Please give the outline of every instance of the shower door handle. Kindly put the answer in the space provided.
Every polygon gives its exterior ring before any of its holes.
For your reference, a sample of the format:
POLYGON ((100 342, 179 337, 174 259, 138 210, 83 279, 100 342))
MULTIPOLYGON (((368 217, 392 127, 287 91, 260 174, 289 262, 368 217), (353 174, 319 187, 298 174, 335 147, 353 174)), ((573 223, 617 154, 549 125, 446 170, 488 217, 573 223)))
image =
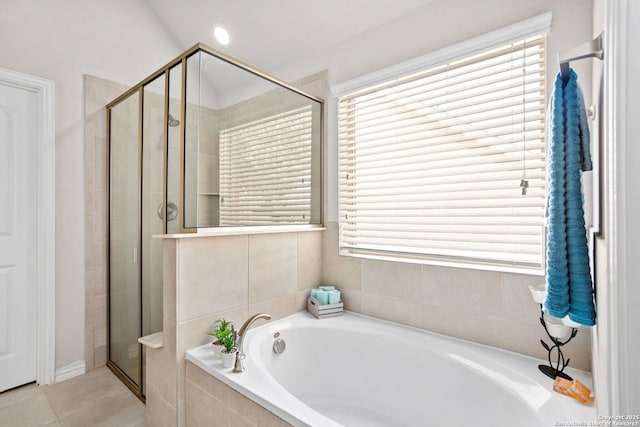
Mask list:
POLYGON ((135 247, 133 249, 133 264, 138 264, 139 257, 138 256, 138 249, 139 248, 135 247))
MULTIPOLYGON (((172 202, 168 202, 166 212, 167 210, 167 221, 172 221, 177 217, 178 213, 178 207, 172 202)), ((160 220, 164 220, 164 206, 162 202, 158 205, 157 214, 160 220)))

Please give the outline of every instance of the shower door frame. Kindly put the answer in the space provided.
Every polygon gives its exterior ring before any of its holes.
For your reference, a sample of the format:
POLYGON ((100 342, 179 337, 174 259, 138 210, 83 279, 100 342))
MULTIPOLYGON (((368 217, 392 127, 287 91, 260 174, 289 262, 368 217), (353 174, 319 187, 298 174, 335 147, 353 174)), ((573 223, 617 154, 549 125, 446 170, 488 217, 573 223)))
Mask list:
MULTIPOLYGON (((139 189, 138 208, 139 232, 137 238, 138 248, 141 248, 142 238, 142 166, 143 132, 142 120, 143 114, 144 86, 138 86, 135 91, 130 91, 126 97, 121 97, 118 102, 112 102, 107 106, 106 137, 107 161, 106 170, 107 176, 106 183, 107 187, 106 196, 107 219, 106 224, 106 251, 107 315, 107 366, 141 401, 145 402, 142 386, 143 377, 142 372, 143 366, 142 345, 138 343, 138 373, 137 384, 125 373, 123 369, 113 362, 111 358, 111 253, 111 146, 111 109, 138 91, 138 137, 137 141, 138 157, 137 185, 139 189)), ((138 310, 138 335, 141 335, 142 329, 142 263, 138 262, 137 272, 138 278, 137 282, 139 303, 138 310)), ((139 254, 142 249, 138 249, 139 254)))
MULTIPOLYGON (((170 66, 151 76, 107 105, 107 121, 106 125, 107 137, 106 142, 107 146, 107 190, 106 194, 107 218, 106 224, 107 230, 106 272, 107 276, 107 341, 108 345, 106 366, 144 403, 145 397, 143 383, 144 379, 144 346, 138 342, 138 367, 137 385, 111 358, 111 273, 110 269, 111 247, 111 180, 111 112, 113 108, 137 92, 138 100, 138 135, 137 139, 138 155, 138 164, 137 185, 139 190, 138 209, 139 232, 137 238, 138 253, 137 272, 138 277, 137 281, 139 302, 138 307, 138 336, 143 336, 143 302, 143 266, 145 261, 143 255, 143 196, 144 140, 144 90, 146 85, 161 77, 165 78, 164 85, 163 118, 164 116, 162 141, 163 153, 163 192, 166 204, 167 161, 168 139, 169 84, 170 66)), ((166 211, 162 219, 162 233, 165 234, 167 230, 166 211)))

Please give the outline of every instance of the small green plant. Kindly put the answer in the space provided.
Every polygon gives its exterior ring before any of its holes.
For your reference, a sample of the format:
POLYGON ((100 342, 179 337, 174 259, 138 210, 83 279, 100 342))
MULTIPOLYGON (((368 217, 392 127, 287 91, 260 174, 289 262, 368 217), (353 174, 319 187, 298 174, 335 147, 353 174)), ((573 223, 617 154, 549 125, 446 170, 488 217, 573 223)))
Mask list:
MULTIPOLYGON (((216 337, 216 343, 223 345, 223 341, 226 337, 231 336, 235 337, 235 333, 233 323, 226 321, 223 317, 216 322, 217 326, 211 329, 206 332, 208 334, 216 337)), ((235 344, 235 338, 234 339, 234 346, 235 344)))
POLYGON ((230 353, 234 349, 236 342, 236 336, 235 331, 231 331, 231 333, 227 334, 222 338, 220 340, 221 344, 224 346, 224 350, 226 353, 230 353))

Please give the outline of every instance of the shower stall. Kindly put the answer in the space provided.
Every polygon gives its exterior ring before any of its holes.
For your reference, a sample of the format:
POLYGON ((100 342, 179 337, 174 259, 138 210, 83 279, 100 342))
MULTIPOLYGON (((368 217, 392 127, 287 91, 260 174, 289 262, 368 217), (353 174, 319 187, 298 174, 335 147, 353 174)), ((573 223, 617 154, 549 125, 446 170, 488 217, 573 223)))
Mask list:
POLYGON ((137 338, 162 331, 162 240, 152 236, 166 234, 192 233, 213 227, 308 225, 321 224, 322 101, 291 86, 202 45, 198 44, 123 94, 107 105, 108 183, 108 323, 108 367, 143 401, 145 394, 145 353, 137 338))

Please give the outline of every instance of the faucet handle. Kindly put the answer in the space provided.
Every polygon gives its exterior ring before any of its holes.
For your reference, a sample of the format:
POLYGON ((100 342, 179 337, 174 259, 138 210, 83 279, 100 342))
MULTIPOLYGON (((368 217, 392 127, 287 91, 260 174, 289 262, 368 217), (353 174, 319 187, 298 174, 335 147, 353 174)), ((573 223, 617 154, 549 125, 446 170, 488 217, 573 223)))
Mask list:
POLYGON ((246 357, 245 354, 238 351, 236 354, 234 367, 233 372, 235 373, 239 373, 244 371, 245 370, 243 362, 243 359, 246 357))

